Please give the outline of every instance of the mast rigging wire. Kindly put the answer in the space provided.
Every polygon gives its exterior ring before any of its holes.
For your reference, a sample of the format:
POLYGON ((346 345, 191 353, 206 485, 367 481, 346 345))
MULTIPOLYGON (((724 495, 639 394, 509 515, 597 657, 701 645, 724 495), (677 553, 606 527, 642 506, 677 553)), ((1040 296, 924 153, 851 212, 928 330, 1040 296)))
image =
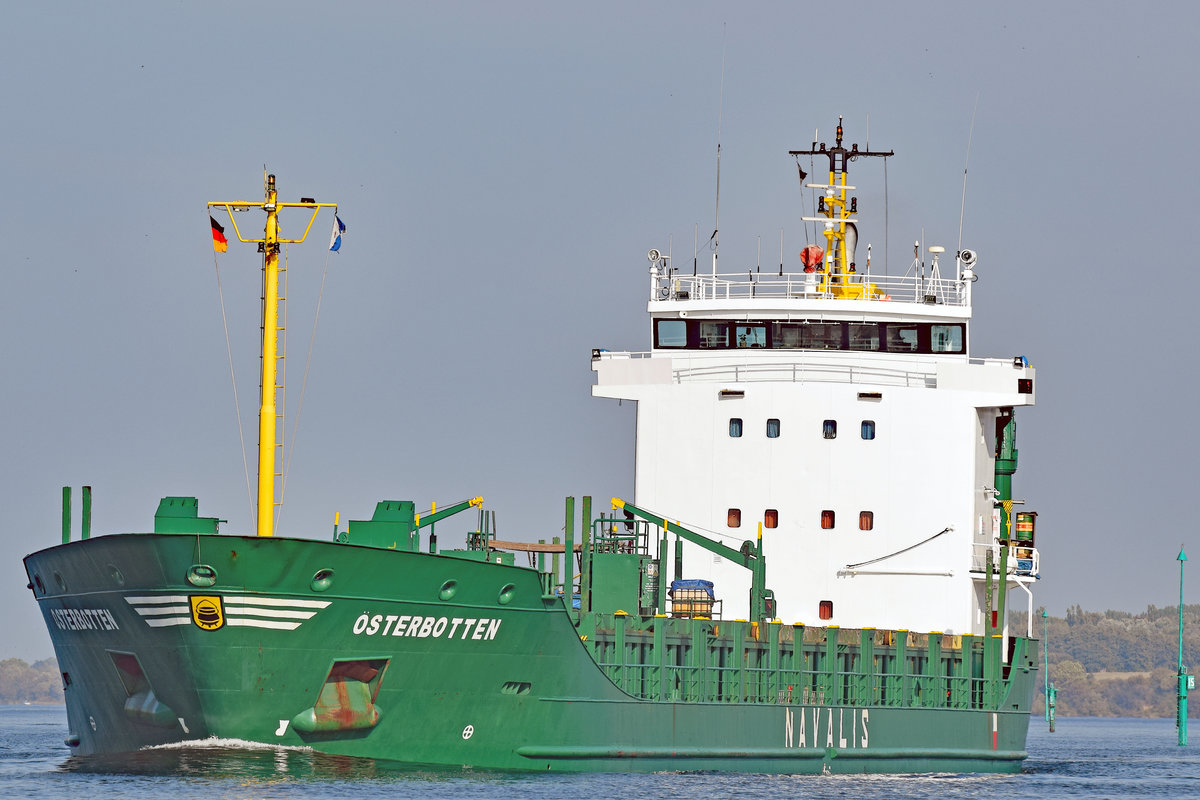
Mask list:
POLYGON ((287 478, 290 471, 290 463, 295 450, 295 446, 302 407, 309 375, 315 339, 327 276, 330 255, 331 251, 327 250, 323 270, 321 283, 314 317, 314 321, 307 353, 305 366, 293 424, 292 434, 288 448, 281 483, 279 504, 282 505, 286 488, 287 478))
MULTIPOLYGON (((226 310, 223 294, 223 289, 217 256, 215 249, 213 255, 220 306, 234 397, 235 410, 243 463, 246 486, 251 518, 254 518, 254 503, 250 480, 243 428, 239 402, 234 362, 232 357, 231 342, 228 327, 226 310)), ((206 216, 210 215, 206 206, 206 216)))

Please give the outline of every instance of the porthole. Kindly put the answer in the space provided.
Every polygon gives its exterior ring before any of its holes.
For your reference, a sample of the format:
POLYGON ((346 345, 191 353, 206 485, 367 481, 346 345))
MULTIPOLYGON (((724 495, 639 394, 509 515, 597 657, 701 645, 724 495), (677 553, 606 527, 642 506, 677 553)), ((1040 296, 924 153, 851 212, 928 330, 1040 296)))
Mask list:
POLYGON ((324 568, 317 571, 314 575, 310 583, 310 588, 316 592, 323 592, 327 590, 332 586, 334 575, 334 570, 330 568, 324 568))
POLYGON ((503 605, 509 604, 512 600, 515 593, 515 586, 512 584, 506 584, 501 590, 498 596, 498 602, 503 605))
POLYGON ((60 591, 66 592, 67 586, 66 582, 61 573, 55 571, 53 574, 54 579, 60 591))
POLYGON ((457 591, 457 582, 452 579, 444 582, 439 591, 439 598, 444 601, 451 600, 455 595, 457 591))
POLYGON ((116 586, 121 587, 125 585, 125 579, 121 570, 113 564, 108 564, 108 570, 109 574, 116 586))

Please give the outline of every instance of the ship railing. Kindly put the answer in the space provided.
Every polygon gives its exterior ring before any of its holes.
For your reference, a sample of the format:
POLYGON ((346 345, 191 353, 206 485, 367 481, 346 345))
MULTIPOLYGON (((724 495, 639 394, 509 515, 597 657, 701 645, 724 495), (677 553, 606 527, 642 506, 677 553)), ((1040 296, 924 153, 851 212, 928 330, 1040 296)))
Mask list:
MULTIPOLYGON (((807 628, 774 623, 760 626, 743 622, 717 624, 711 621, 616 615, 589 615, 592 624, 583 638, 600 668, 625 692, 644 699, 688 702, 971 709, 996 708, 1008 694, 1009 681, 997 675, 985 677, 985 637, 891 631, 807 628)), ((1023 658, 1023 640, 1014 640, 1013 660, 1023 658)))
MULTIPOLYGON (((1032 544, 1017 541, 1008 546, 1008 574, 1019 577, 1025 576, 1034 577, 1040 575, 1040 553, 1032 544)), ((998 574, 1000 567, 1001 544, 997 543, 974 543, 973 548, 971 569, 973 573, 986 574, 987 570, 988 554, 991 554, 993 574, 998 574)))
MULTIPOLYGON (((592 361, 640 360, 654 358, 671 358, 674 363, 685 364, 671 371, 673 383, 698 382, 827 382, 937 388, 937 364, 946 357, 935 360, 929 357, 889 354, 885 363, 896 366, 864 364, 849 364, 830 356, 807 357, 797 350, 792 359, 773 361, 766 360, 732 363, 719 355, 699 356, 696 351, 613 351, 593 349, 592 361)), ((957 356, 958 363, 987 367, 1012 366, 1012 359, 967 357, 957 356)))
POLYGON ((910 367, 888 368, 889 367, 789 361, 781 362, 699 365, 672 370, 673 382, 760 382, 764 381, 797 383, 814 382, 826 382, 932 388, 936 387, 936 366, 932 363, 915 363, 910 367))
POLYGON ((800 272, 783 274, 743 273, 708 275, 659 277, 652 290, 651 301, 766 299, 848 299, 962 306, 970 305, 966 282, 954 279, 939 278, 935 279, 909 275, 900 276, 857 273, 836 278, 822 287, 821 274, 800 272))

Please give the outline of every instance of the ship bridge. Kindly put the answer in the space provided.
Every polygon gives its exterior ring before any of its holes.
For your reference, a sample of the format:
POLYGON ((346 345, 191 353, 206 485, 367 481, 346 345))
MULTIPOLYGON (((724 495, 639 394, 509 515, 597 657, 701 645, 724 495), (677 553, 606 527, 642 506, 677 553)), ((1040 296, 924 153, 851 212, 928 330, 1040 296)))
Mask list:
POLYGON ((943 249, 934 247, 928 274, 916 258, 905 276, 879 276, 820 272, 678 276, 658 250, 651 251, 649 312, 652 350, 644 352, 593 351, 593 368, 598 374, 597 396, 624 397, 619 390, 613 395, 605 387, 663 383, 823 382, 930 388, 968 388, 1014 395, 1006 404, 1027 405, 1033 402, 1033 371, 1022 357, 981 359, 970 357, 969 323, 976 256, 971 250, 957 253, 955 278, 941 278, 937 259, 943 249))

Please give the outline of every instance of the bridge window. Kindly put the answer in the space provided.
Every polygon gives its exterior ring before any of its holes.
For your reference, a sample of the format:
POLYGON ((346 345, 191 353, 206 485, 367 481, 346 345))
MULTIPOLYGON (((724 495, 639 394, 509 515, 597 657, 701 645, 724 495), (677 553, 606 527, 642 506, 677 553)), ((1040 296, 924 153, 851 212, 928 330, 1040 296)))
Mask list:
POLYGON ((871 420, 863 420, 861 424, 861 438, 864 440, 872 440, 875 438, 876 428, 875 421, 871 420))
POLYGON ((729 421, 729 436, 732 438, 738 438, 742 436, 743 422, 741 418, 731 418, 729 421))
POLYGON ((767 509, 764 513, 764 528, 778 528, 778 511, 775 509, 767 509))
POLYGON ((886 331, 885 338, 887 352, 918 352, 919 346, 919 326, 911 324, 888 323, 884 326, 886 331))
POLYGON ((822 433, 824 439, 835 439, 837 435, 837 421, 828 419, 823 421, 822 433))
POLYGON ((813 323, 802 326, 801 347, 820 350, 831 350, 842 349, 843 327, 841 323, 813 323))
POLYGON ((741 524, 741 511, 737 508, 729 508, 727 514, 727 526, 731 528, 738 528, 741 524))
POLYGON ((821 525, 822 529, 833 529, 835 526, 835 512, 832 510, 823 510, 821 513, 821 525))
POLYGON ((766 434, 767 438, 778 438, 780 435, 780 420, 775 418, 771 418, 767 420, 766 427, 766 434))
POLYGON ((772 323, 772 348, 798 349, 802 347, 802 325, 796 324, 772 323))
POLYGON ((965 353, 966 326, 962 323, 931 324, 923 323, 846 322, 836 321, 756 322, 725 320, 655 319, 653 329, 654 347, 665 349, 739 349, 754 348, 828 350, 843 350, 868 352, 923 353, 947 354, 965 353))
POLYGON ((849 350, 877 351, 880 349, 879 327, 878 323, 849 323, 849 350))
POLYGON ((931 341, 931 350, 935 353, 961 353, 965 352, 963 340, 963 325, 943 325, 933 324, 930 329, 931 341))
POLYGON ((685 348, 687 344, 687 324, 685 319, 657 319, 655 323, 655 348, 685 348))
POLYGON ((765 348, 767 344, 766 331, 766 325, 736 325, 735 332, 736 347, 741 348, 765 348))
POLYGON ((700 321, 699 326, 699 345, 701 349, 724 348, 729 347, 729 334, 730 324, 725 322, 700 321))
POLYGON ((829 600, 823 600, 819 602, 819 618, 822 620, 830 620, 833 616, 833 602, 829 600))
POLYGON ((860 511, 859 520, 859 529, 863 531, 868 531, 873 530, 873 511, 860 511))

